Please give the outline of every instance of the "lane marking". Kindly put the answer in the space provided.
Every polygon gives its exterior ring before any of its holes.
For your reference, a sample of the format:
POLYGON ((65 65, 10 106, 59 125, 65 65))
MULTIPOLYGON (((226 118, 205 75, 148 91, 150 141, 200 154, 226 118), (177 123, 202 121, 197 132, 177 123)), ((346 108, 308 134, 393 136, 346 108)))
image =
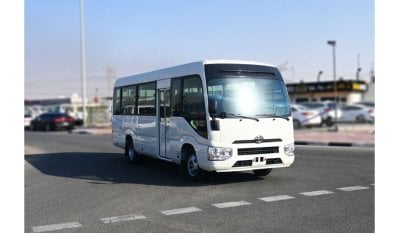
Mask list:
POLYGON ((38 226, 32 227, 34 233, 35 232, 43 232, 54 231, 64 229, 75 228, 83 226, 78 222, 69 222, 67 223, 54 224, 50 225, 38 226))
POLYGON ((372 184, 370 185, 375 186, 375 184, 372 184))
POLYGON ((103 218, 99 219, 104 223, 107 224, 112 223, 126 221, 136 220, 141 219, 145 219, 146 217, 142 215, 131 214, 129 215, 118 216, 112 217, 103 218))
POLYGON ((347 187, 337 188, 338 190, 347 191, 353 191, 360 190, 369 189, 369 187, 359 186, 350 186, 352 187, 347 187))
POLYGON ((173 215, 186 213, 197 212, 202 211, 202 210, 196 207, 186 207, 188 208, 184 208, 168 210, 160 211, 162 214, 167 215, 173 215))
POLYGON ((274 196, 259 198, 259 199, 264 201, 267 202, 279 201, 283 200, 294 199, 295 197, 287 195, 280 195, 278 196, 274 196))
POLYGON ((244 201, 237 201, 233 202, 228 202, 224 203, 212 204, 214 206, 218 208, 227 208, 240 206, 247 205, 251 205, 251 203, 244 201))
POLYGON ((306 196, 317 196, 322 195, 335 193, 330 191, 324 190, 317 190, 319 191, 314 191, 299 193, 306 196))

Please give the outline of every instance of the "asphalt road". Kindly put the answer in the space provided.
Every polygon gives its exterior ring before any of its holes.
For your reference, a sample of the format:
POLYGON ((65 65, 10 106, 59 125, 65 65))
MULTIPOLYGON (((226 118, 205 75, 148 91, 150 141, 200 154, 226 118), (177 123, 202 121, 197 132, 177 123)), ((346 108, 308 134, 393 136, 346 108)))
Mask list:
POLYGON ((25 132, 25 232, 218 232, 374 232, 374 148, 336 147, 296 146, 296 161, 291 167, 273 170, 271 174, 264 178, 255 177, 252 173, 238 173, 210 174, 207 179, 198 184, 185 179, 176 166, 162 161, 149 160, 137 165, 129 164, 122 154, 122 150, 113 146, 109 136, 101 136, 70 134, 63 132, 29 132, 25 132))

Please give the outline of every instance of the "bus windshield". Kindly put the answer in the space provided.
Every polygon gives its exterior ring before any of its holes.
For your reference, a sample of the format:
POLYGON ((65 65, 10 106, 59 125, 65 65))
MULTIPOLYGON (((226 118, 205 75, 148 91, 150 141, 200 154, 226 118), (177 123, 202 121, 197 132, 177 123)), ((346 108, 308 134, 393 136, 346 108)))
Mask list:
POLYGON ((217 103, 215 113, 229 118, 229 116, 246 116, 259 118, 268 117, 288 117, 290 114, 290 104, 285 84, 282 80, 278 79, 272 74, 267 73, 235 72, 221 72, 217 78, 209 79, 207 82, 207 87, 209 103, 217 103))

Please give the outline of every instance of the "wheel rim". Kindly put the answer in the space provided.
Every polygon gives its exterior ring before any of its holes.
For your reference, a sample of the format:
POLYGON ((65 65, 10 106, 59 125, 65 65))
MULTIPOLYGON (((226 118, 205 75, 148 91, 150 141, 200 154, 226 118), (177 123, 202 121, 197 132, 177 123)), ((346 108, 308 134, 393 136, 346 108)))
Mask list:
POLYGON ((136 153, 134 149, 133 144, 130 144, 128 151, 128 155, 130 160, 134 160, 135 156, 136 153))
POLYGON ((189 175, 193 177, 197 175, 198 171, 198 164, 196 156, 193 154, 189 156, 187 162, 187 168, 189 175))

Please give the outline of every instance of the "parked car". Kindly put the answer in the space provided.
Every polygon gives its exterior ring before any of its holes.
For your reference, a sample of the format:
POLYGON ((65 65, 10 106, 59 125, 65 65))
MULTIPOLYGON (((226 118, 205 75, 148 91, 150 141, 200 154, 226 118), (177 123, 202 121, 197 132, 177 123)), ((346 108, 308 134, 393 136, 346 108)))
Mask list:
POLYGON ((320 126, 322 122, 322 120, 318 110, 313 110, 301 105, 296 104, 292 104, 291 107, 292 112, 293 124, 294 129, 299 129, 304 126, 309 127, 316 126, 320 126))
POLYGON ((32 119, 32 116, 29 114, 25 114, 24 117, 24 127, 25 129, 30 127, 32 119))
MULTIPOLYGON (((322 121, 321 126, 325 123, 328 127, 333 126, 335 118, 335 111, 336 103, 332 101, 323 101, 319 102, 315 101, 316 102, 301 102, 300 104, 313 110, 318 110, 320 114, 322 121)), ((338 120, 342 117, 342 112, 338 106, 337 111, 337 118, 338 120)))
POLYGON ((361 122, 359 123, 368 122, 373 122, 374 120, 374 108, 367 107, 362 105, 347 105, 342 107, 342 110, 343 114, 341 120, 341 121, 346 122, 361 122))
POLYGON ((360 105, 365 107, 369 109, 369 114, 372 118, 372 121, 376 120, 375 119, 375 114, 374 116, 375 110, 375 103, 373 102, 359 102, 354 104, 359 105, 360 105))
POLYGON ((74 118, 64 113, 44 113, 35 118, 31 121, 31 130, 44 130, 48 131, 55 130, 60 130, 64 129, 69 131, 73 129, 75 120, 74 118))

